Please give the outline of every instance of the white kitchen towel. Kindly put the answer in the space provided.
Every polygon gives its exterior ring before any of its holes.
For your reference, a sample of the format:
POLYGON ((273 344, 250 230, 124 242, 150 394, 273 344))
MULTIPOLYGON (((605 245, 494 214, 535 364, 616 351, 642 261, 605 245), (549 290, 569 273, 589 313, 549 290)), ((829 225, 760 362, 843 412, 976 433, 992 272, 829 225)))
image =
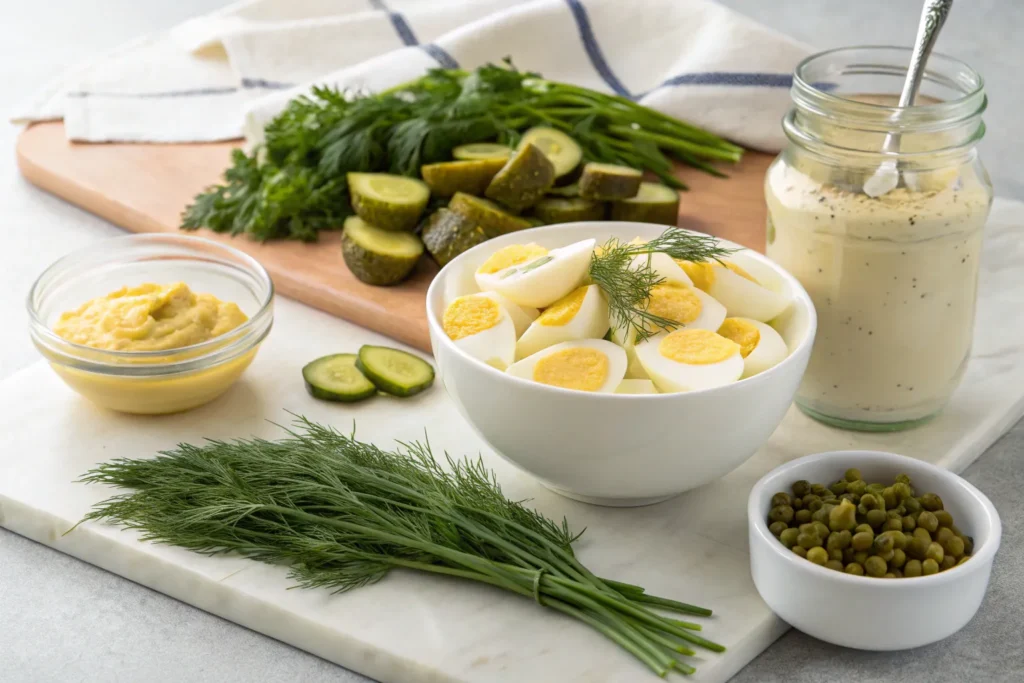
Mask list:
POLYGON ((472 68, 510 56, 518 68, 633 99, 754 148, 776 150, 784 143, 778 122, 787 107, 791 71, 810 49, 709 0, 248 0, 186 22, 163 34, 138 40, 70 73, 30 98, 13 115, 17 123, 63 118, 69 138, 82 141, 202 142, 246 136, 257 142, 267 121, 278 113, 291 98, 319 84, 358 90, 378 90, 415 78, 431 67, 472 68))

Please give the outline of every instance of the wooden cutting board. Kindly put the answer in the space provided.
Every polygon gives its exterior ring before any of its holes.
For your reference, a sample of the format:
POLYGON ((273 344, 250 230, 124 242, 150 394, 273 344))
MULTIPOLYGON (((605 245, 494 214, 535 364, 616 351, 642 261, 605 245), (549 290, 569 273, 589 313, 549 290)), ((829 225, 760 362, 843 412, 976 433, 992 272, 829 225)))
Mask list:
MULTIPOLYGON (((181 211, 200 190, 218 180, 238 142, 207 144, 82 144, 68 142, 61 122, 32 125, 18 137, 17 158, 21 173, 33 184, 131 231, 143 233, 177 232, 181 211)), ((425 292, 437 268, 425 257, 410 280, 394 288, 371 287, 356 280, 342 262, 338 233, 326 234, 316 245, 281 241, 259 244, 240 237, 232 238, 205 231, 201 235, 233 245, 258 259, 269 271, 280 293, 428 352, 430 347, 424 307, 425 292)), ((680 168, 678 174, 692 189, 683 195, 680 217, 680 226, 720 236, 763 252, 764 246, 765 209, 762 189, 764 173, 772 157, 752 151, 736 166, 722 169, 731 174, 729 179, 719 179, 689 168, 680 168)))

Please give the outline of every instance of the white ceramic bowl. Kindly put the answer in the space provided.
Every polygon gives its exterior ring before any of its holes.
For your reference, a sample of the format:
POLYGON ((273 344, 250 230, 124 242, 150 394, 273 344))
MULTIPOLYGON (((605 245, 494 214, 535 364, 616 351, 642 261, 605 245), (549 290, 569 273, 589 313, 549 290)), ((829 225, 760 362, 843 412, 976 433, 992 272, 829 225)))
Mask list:
POLYGON ((743 266, 767 285, 788 293, 794 304, 777 326, 792 352, 783 362, 768 371, 727 386, 687 393, 648 395, 598 394, 567 390, 512 377, 461 352, 445 334, 440 324, 447 301, 462 292, 478 266, 495 250, 510 244, 535 242, 550 249, 592 237, 602 242, 612 237, 627 241, 637 236, 650 240, 665 231, 664 225, 619 222, 587 222, 540 227, 495 238, 464 253, 443 268, 427 292, 427 311, 432 345, 439 376, 466 419, 498 453, 560 493, 582 501, 608 505, 642 505, 659 501, 723 476, 751 457, 778 425, 789 406, 806 367, 817 324, 813 304, 797 281, 775 264, 755 252, 743 251, 743 266))
POLYGON ((759 593, 771 609, 792 626, 812 636, 837 645, 866 650, 900 650, 926 645, 950 636, 969 622, 980 606, 988 584, 994 556, 1000 544, 1001 524, 997 511, 987 497, 967 481, 948 471, 915 459, 890 453, 869 451, 836 451, 807 456, 790 462, 768 473, 752 489, 747 506, 752 578, 759 593), (824 483, 836 482, 848 467, 858 467, 867 481, 891 481, 898 473, 907 473, 917 491, 938 493, 959 529, 974 539, 973 557, 964 564, 934 575, 913 578, 885 579, 856 576, 820 567, 790 552, 769 532, 766 521, 773 493, 787 491, 796 480, 824 483))

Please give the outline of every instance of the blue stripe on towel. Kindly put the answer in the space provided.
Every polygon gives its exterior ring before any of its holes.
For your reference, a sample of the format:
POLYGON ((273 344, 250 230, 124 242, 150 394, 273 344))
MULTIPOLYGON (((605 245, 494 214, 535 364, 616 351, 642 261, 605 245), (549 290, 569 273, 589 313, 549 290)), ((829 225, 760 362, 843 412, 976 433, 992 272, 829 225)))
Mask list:
POLYGON ((405 18, 401 13, 391 11, 387 6, 384 0, 369 0, 372 7, 375 9, 386 13, 396 32, 405 46, 417 46, 419 43, 412 29, 405 18))
POLYGON ((594 68, 609 87, 617 94, 623 97, 632 98, 632 95, 611 69, 598 44, 586 10, 579 0, 565 0, 577 25, 579 34, 585 50, 594 68))
POLYGON ((441 47, 433 43, 428 43, 420 46, 422 50, 435 60, 442 67, 446 69, 458 69, 460 64, 445 50, 441 47))
POLYGON ((252 89, 258 88, 265 89, 287 89, 293 87, 295 84, 266 80, 268 79, 256 78, 243 78, 241 82, 243 88, 252 89))
POLYGON ((792 78, 791 74, 744 72, 706 72, 704 73, 696 73, 682 74, 669 79, 663 83, 661 87, 667 87, 683 85, 710 85, 772 87, 792 87, 792 78))
POLYGON ((286 89, 294 86, 291 84, 256 78, 242 78, 241 87, 213 87, 164 91, 133 92, 99 91, 74 91, 66 93, 66 97, 75 98, 100 97, 130 99, 145 99, 178 98, 225 95, 235 93, 242 89, 286 89))

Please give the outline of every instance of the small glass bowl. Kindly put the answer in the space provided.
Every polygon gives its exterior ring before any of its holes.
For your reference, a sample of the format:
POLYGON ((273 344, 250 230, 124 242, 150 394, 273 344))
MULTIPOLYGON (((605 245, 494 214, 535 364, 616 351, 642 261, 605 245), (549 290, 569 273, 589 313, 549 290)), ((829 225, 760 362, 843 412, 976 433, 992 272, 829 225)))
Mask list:
POLYGON ((231 247, 197 237, 178 235, 132 235, 105 240, 57 261, 42 273, 30 290, 27 301, 30 337, 64 383, 98 405, 117 411, 140 414, 160 414, 184 411, 206 403, 225 392, 250 364, 272 325, 274 286, 268 273, 255 259, 231 247), (75 310, 87 301, 126 287, 150 282, 161 283, 185 282, 193 291, 211 294, 222 300, 236 303, 249 318, 247 322, 225 334, 205 342, 167 351, 112 351, 97 349, 65 340, 52 331, 53 325, 64 311, 75 310))

